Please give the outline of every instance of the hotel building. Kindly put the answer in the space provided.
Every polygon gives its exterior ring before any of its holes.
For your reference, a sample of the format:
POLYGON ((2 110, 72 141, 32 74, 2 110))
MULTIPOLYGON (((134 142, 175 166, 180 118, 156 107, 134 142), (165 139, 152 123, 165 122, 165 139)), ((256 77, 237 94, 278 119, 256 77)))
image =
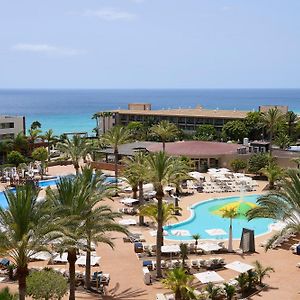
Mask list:
POLYGON ((21 132, 25 134, 25 117, 21 116, 8 116, 0 115, 0 141, 3 140, 12 139, 14 138, 21 132))

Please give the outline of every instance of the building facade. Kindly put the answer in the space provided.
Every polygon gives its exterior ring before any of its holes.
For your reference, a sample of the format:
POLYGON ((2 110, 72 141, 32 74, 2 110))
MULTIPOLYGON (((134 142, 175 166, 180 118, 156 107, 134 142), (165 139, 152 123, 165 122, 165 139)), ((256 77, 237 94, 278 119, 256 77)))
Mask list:
POLYGON ((0 141, 3 140, 12 139, 14 138, 21 132, 25 134, 25 117, 21 116, 0 116, 0 141))
POLYGON ((180 129, 187 133, 193 133, 198 126, 210 124, 214 126, 217 132, 221 132, 223 127, 227 122, 235 120, 243 120, 249 111, 227 110, 211 110, 205 109, 200 106, 193 109, 171 109, 151 110, 151 104, 143 103, 130 103, 127 110, 114 110, 110 112, 106 112, 98 113, 98 118, 97 122, 99 130, 99 134, 102 134, 114 126, 119 125, 125 126, 132 122, 138 122, 152 124, 165 120, 175 124, 180 129))

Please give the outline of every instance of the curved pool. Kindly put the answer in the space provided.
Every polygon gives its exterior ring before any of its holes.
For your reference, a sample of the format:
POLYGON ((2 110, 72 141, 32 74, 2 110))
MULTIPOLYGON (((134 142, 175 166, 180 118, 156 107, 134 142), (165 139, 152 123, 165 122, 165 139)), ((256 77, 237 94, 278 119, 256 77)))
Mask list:
MULTIPOLYGON (((163 227, 169 234, 164 238, 172 240, 192 240, 191 235, 200 233, 201 239, 224 239, 228 238, 229 225, 230 219, 222 218, 218 211, 225 207, 229 207, 237 203, 242 210, 245 210, 245 205, 249 208, 255 206, 257 201, 258 195, 252 195, 248 196, 244 196, 241 200, 241 197, 233 197, 214 199, 198 203, 191 207, 192 216, 188 220, 163 227), (223 229, 227 234, 212 236, 205 231, 210 229, 223 229), (174 230, 183 230, 188 231, 187 235, 182 236, 174 235, 174 230)), ((261 218, 249 221, 242 214, 239 218, 233 219, 233 238, 238 239, 241 237, 242 229, 246 228, 254 230, 256 236, 261 235, 270 231, 269 226, 275 222, 271 219, 261 218)))

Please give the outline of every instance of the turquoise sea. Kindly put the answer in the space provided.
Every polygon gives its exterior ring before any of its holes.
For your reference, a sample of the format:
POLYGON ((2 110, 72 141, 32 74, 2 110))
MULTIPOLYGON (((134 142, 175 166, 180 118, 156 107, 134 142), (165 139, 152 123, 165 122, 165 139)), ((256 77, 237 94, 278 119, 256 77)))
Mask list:
POLYGON ((86 131, 91 135, 96 122, 90 118, 97 111, 126 108, 128 103, 133 102, 144 102, 151 103, 154 109, 163 108, 194 107, 199 104, 206 108, 213 109, 228 109, 257 110, 259 105, 277 104, 278 105, 288 105, 290 109, 300 113, 300 89, 190 89, 186 90, 182 89, 156 89, 122 90, 120 89, 112 90, 36 90, 28 89, 24 90, 20 89, 10 90, 0 90, 0 114, 26 115, 27 128, 33 121, 37 120, 42 123, 42 129, 45 130, 52 128, 56 134, 60 134, 64 132, 86 131))

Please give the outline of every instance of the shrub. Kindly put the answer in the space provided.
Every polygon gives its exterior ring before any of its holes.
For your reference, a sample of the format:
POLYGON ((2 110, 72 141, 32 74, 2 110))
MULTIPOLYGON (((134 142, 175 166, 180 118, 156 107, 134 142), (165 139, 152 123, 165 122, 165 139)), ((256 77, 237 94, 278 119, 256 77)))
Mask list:
POLYGON ((194 139, 198 140, 207 141, 211 141, 215 139, 216 135, 217 135, 216 130, 213 125, 201 125, 196 128, 196 132, 194 136, 194 139))
POLYGON ((231 167, 234 172, 237 172, 246 168, 247 166, 247 162, 241 159, 237 159, 239 158, 232 160, 230 164, 231 167))
POLYGON ((16 151, 11 151, 8 155, 7 157, 8 163, 13 165, 17 167, 18 167, 18 165, 24 162, 25 162, 25 158, 24 157, 20 152, 16 151))
POLYGON ((257 153, 250 157, 250 158, 248 161, 248 168, 249 172, 257 174, 261 173, 261 171, 260 170, 264 168, 269 164, 270 160, 270 158, 268 154, 266 153, 257 153))

